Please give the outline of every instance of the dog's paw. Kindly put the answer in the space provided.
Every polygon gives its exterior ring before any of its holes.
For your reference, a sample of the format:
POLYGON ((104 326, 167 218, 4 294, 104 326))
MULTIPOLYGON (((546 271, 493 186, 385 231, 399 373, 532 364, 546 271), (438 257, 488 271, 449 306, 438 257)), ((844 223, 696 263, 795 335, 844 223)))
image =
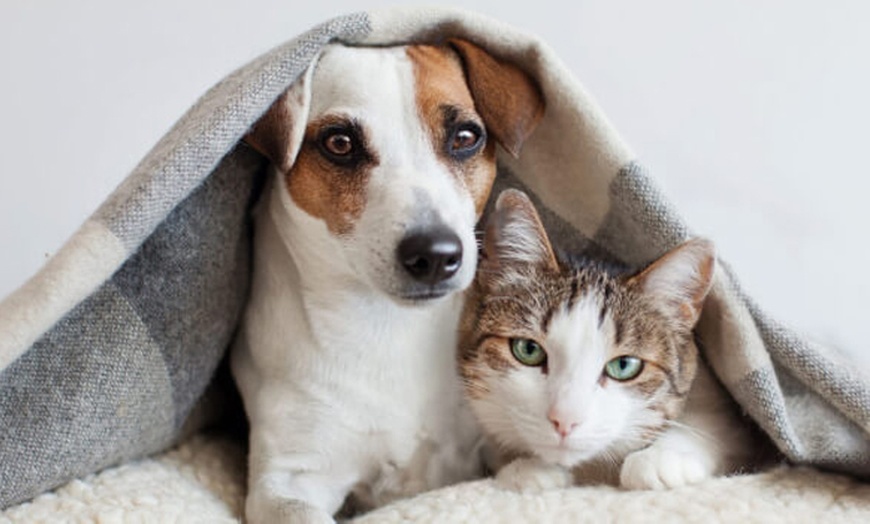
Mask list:
POLYGON ((709 458, 696 453, 654 445, 646 449, 628 455, 623 463, 620 474, 620 483, 622 487, 635 490, 664 489, 679 487, 699 482, 712 476, 714 472, 714 466, 709 458))
POLYGON ((515 460, 498 471, 495 478, 496 484, 503 489, 524 493, 536 493, 568 487, 572 484, 573 479, 570 471, 558 465, 546 463, 536 458, 521 458, 515 460))

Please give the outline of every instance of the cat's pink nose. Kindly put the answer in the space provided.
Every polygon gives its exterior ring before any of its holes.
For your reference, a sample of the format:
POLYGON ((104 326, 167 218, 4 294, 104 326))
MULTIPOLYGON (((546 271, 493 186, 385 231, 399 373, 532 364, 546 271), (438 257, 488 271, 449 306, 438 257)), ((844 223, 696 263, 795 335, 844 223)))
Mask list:
POLYGON ((556 412, 556 410, 551 410, 548 414, 548 418, 556 431, 562 438, 566 437, 579 426, 579 421, 569 416, 556 412))

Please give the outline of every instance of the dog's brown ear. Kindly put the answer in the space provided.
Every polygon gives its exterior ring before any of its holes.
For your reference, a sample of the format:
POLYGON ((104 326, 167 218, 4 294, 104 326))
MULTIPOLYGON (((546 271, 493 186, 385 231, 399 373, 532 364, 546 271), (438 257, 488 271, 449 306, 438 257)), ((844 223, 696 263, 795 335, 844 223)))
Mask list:
POLYGON ((268 158, 283 172, 289 171, 299 150, 304 134, 310 99, 310 79, 312 66, 299 79, 278 98, 266 112, 252 127, 244 138, 245 142, 253 148, 268 158))
POLYGON ((462 58, 469 86, 477 109, 483 118, 488 129, 509 153, 517 157, 524 142, 533 131, 543 116, 545 104, 540 88, 531 77, 514 65, 497 59, 476 45, 461 39, 452 39, 448 42, 462 58))

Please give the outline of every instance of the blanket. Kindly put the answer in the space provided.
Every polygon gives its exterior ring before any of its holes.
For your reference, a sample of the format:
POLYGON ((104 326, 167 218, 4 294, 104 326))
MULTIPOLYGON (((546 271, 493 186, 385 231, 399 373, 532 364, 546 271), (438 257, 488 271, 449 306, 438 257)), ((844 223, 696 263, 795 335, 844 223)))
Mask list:
MULTIPOLYGON (((499 22, 460 10, 417 8, 353 14, 333 19, 270 51, 226 77, 200 99, 156 145, 125 180, 34 277, 0 303, 0 508, 22 502, 75 478, 166 449, 218 417, 227 406, 223 397, 206 393, 231 340, 246 298, 250 273, 250 210, 263 186, 265 159, 240 143, 241 137, 330 41, 376 46, 459 37, 476 42, 493 54, 513 62, 538 79, 547 103, 547 114, 519 157, 499 155, 499 184, 524 187, 545 210, 559 242, 581 249, 594 245, 630 265, 646 264, 692 233, 574 76, 543 41, 499 22)), ((790 462, 870 478, 870 378, 849 360, 827 346, 806 340, 778 323, 755 303, 723 260, 697 330, 703 356, 743 410, 790 462)))

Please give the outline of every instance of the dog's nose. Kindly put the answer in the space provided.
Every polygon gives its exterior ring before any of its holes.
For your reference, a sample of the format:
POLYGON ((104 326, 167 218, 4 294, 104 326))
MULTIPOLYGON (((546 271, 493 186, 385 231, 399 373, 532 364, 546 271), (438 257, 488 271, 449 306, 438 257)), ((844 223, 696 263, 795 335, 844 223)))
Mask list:
POLYGON ((432 285, 436 284, 453 276, 460 268, 462 261, 462 245, 458 236, 451 230, 444 228, 440 228, 412 234, 404 238, 398 246, 397 255, 400 263, 415 280, 432 285))

